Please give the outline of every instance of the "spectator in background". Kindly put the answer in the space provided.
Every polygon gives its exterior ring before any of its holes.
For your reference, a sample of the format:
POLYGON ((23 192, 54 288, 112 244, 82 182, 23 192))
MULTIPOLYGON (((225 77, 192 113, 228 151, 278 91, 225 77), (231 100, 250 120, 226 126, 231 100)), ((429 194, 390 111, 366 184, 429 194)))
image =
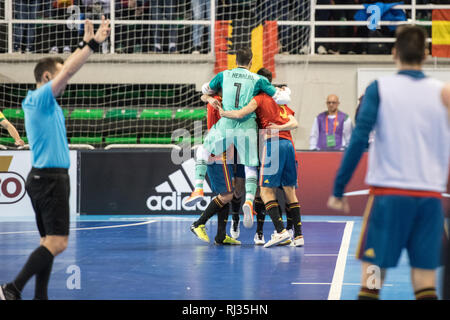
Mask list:
MULTIPOLYGON (((150 14, 151 20, 176 20, 176 0, 150 0, 150 14)), ((154 28, 155 28, 153 37, 153 41, 154 45, 153 52, 158 53, 162 53, 162 45, 164 25, 155 25, 154 28)), ((166 25, 169 33, 169 42, 168 53, 177 53, 177 25, 166 25)))
MULTIPOLYGON (((148 39, 149 31, 149 25, 132 25, 118 24, 116 27, 116 53, 141 53, 143 50, 144 40, 148 39)), ((116 6, 116 18, 119 20, 147 20, 148 16, 147 12, 149 1, 137 0, 121 0, 116 6)))
MULTIPOLYGON (((22 46, 25 45, 25 52, 30 53, 34 51, 35 39, 35 34, 36 24, 13 24, 14 43, 13 48, 15 53, 22 53, 22 46)), ((13 0, 14 8, 14 19, 24 19, 33 20, 37 19, 37 8, 40 3, 36 0, 13 0)))
MULTIPOLYGON (((211 0, 192 0, 191 4, 192 8, 193 16, 193 20, 210 20, 210 13, 211 9, 210 6, 211 0)), ((207 34, 209 34, 210 28, 209 26, 199 25, 193 25, 193 43, 194 49, 192 53, 197 54, 201 53, 202 49, 202 42, 201 44, 202 37, 206 29, 207 34)), ((208 52, 210 47, 210 38, 208 35, 208 48, 206 52, 208 52)))
MULTIPOLYGON (((352 26, 320 26, 316 28, 316 37, 353 37, 356 33, 356 29, 352 26)), ((349 21, 353 20, 354 10, 344 9, 339 10, 316 10, 316 21, 327 21, 331 20, 338 21, 349 21)), ((339 54, 354 53, 353 43, 347 42, 340 43, 317 43, 317 53, 322 54, 339 54)), ((359 4, 358 0, 317 0, 318 5, 346 5, 359 4)))
MULTIPOLYGON (((49 53, 55 54, 60 53, 60 48, 62 51, 62 53, 68 54, 72 52, 72 48, 76 47, 79 38, 78 33, 76 26, 73 26, 73 28, 69 28, 66 24, 53 24, 50 28, 49 36, 50 44, 51 49, 50 49, 49 53)), ((67 0, 57 0, 52 2, 50 9, 50 17, 57 20, 68 20, 72 14, 67 8, 70 6, 75 5, 79 6, 81 3, 81 1, 67 0)))
MULTIPOLYGON (((309 16, 309 3, 299 0, 273 0, 275 1, 258 0, 256 7, 257 7, 256 14, 259 16, 258 23, 264 23, 264 21, 300 21, 302 16, 309 16)), ((288 26, 282 25, 278 27, 278 33, 280 48, 280 53, 284 54, 299 53, 306 41, 304 41, 304 27, 298 26, 288 26)), ((307 48, 303 48, 303 50, 307 50, 307 48)))
POLYGON ((330 94, 327 98, 326 103, 327 107, 327 111, 321 113, 315 118, 313 126, 311 130, 310 139, 310 149, 313 150, 329 151, 334 150, 342 150, 346 148, 350 140, 353 125, 350 117, 345 113, 338 110, 340 104, 338 96, 334 94, 330 94))

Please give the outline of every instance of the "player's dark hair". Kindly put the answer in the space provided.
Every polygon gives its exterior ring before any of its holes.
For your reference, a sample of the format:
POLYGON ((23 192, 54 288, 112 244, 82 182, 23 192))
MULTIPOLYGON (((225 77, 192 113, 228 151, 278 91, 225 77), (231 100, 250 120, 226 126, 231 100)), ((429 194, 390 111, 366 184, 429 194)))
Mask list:
POLYGON ((270 83, 272 83, 272 72, 269 70, 265 68, 260 68, 257 72, 258 75, 261 75, 265 77, 269 80, 270 83))
POLYGON ((425 30, 422 27, 410 25, 406 25, 398 28, 396 34, 396 38, 395 47, 399 58, 402 63, 409 64, 421 64, 425 57, 425 52, 427 35, 425 30))
POLYGON ((252 59, 253 55, 251 49, 247 48, 241 48, 236 51, 236 61, 237 65, 243 66, 247 66, 249 64, 252 59))
POLYGON ((42 82, 42 77, 44 73, 44 72, 48 72, 52 73, 56 71, 56 68, 57 64, 63 64, 64 62, 63 58, 57 57, 47 57, 39 60, 34 70, 34 74, 36 82, 42 82))

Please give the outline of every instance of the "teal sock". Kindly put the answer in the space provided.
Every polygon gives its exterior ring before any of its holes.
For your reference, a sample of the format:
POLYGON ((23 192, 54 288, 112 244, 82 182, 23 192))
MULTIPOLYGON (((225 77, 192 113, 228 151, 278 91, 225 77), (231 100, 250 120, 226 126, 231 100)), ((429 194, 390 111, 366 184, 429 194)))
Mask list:
POLYGON ((246 191, 245 200, 250 200, 253 204, 253 200, 254 201, 257 188, 257 180, 256 176, 251 176, 245 179, 245 187, 246 191))
POLYGON ((204 182, 207 169, 207 162, 203 160, 198 160, 197 162, 196 160, 195 173, 195 188, 198 189, 203 189, 203 184, 204 182))

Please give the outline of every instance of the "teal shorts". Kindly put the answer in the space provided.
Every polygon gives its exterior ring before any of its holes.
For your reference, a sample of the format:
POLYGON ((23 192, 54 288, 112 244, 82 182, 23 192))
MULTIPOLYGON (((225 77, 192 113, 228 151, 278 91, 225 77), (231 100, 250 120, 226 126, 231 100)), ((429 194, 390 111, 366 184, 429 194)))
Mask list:
POLYGON ((229 148, 231 144, 234 144, 239 156, 240 163, 246 166, 256 167, 259 165, 258 148, 258 141, 257 137, 258 133, 258 127, 255 118, 249 118, 241 121, 225 118, 221 118, 209 131, 205 138, 203 145, 206 150, 213 154, 220 154, 229 148))

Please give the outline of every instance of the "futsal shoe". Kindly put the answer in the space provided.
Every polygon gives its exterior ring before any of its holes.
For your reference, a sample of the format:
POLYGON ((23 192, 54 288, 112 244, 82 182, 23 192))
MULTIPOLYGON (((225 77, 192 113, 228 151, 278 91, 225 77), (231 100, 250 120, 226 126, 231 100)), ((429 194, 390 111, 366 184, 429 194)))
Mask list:
POLYGON ((186 200, 184 204, 187 207, 192 207, 202 200, 203 200, 204 194, 204 193, 203 189, 195 189, 191 194, 189 198, 187 199, 186 200))
MULTIPOLYGON (((290 239, 286 239, 288 240, 282 242, 277 245, 278 246, 286 246, 291 244, 292 242, 293 235, 293 231, 291 229, 287 229, 288 232, 290 236, 290 239)), ((276 234, 276 230, 275 229, 273 233, 276 234)))
POLYGON ((252 201, 248 200, 246 200, 242 208, 244 213, 243 222, 244 227, 249 228, 251 228, 253 225, 253 215, 254 217, 253 210, 253 205, 252 201))
POLYGON ((0 286, 0 300, 21 300, 21 298, 20 294, 16 294, 16 293, 9 289, 8 289, 6 284, 4 284, 0 286))
POLYGON ((241 245, 241 242, 227 235, 226 235, 224 240, 221 242, 217 242, 215 239, 215 244, 218 245, 241 245))
POLYGON ((264 235, 261 233, 256 233, 254 237, 254 241, 255 245, 263 245, 265 244, 264 235))
POLYGON ((205 242, 209 243, 210 241, 205 229, 205 225, 199 225, 197 228, 193 223, 190 228, 190 229, 197 237, 199 239, 205 242))
POLYGON ((237 239, 240 235, 240 221, 236 221, 232 220, 230 228, 230 233, 232 238, 237 239))
POLYGON ((276 233, 272 234, 271 239, 263 246, 266 248, 279 244, 287 240, 290 240, 290 236, 288 231, 285 229, 280 233, 276 233))
POLYGON ((295 237, 293 241, 292 241, 290 245, 294 247, 300 247, 304 246, 304 239, 302 235, 295 237))

